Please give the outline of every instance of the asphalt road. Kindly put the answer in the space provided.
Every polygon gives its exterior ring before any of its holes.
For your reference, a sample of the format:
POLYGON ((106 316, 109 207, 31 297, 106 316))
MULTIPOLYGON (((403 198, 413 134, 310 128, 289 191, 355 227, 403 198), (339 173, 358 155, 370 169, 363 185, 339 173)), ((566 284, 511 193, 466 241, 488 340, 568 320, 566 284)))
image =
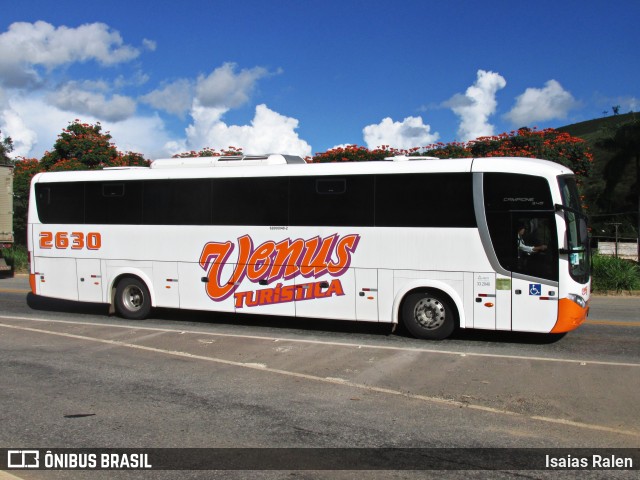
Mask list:
MULTIPOLYGON (((106 307, 47 299, 29 294, 26 277, 0 280, 0 367, 2 386, 0 397, 0 448, 217 448, 221 447, 454 448, 582 448, 640 448, 640 297, 594 297, 588 323, 563 337, 487 332, 462 331, 441 342, 419 341, 380 325, 165 310, 155 311, 151 319, 136 323, 108 316, 106 307)), ((361 478, 366 472, 366 478, 557 478, 558 471, 449 471, 441 472, 386 471, 202 472, 135 472, 136 478, 361 478)), ((73 472, 11 471, 21 478, 131 478, 132 472, 73 472)), ((637 472, 579 472, 587 478, 636 478, 637 472)))

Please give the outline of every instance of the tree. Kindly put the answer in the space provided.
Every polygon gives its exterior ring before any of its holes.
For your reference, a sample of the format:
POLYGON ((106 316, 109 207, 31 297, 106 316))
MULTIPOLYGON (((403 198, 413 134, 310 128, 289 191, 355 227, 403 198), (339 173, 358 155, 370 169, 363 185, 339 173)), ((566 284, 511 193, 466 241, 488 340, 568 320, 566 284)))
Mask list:
POLYGON ((397 155, 406 155, 410 156, 423 155, 444 158, 491 157, 529 157, 547 159, 564 165, 570 168, 580 177, 585 177, 590 174, 593 156, 586 142, 581 139, 553 129, 540 130, 525 128, 519 130, 490 137, 483 137, 467 142, 436 143, 425 147, 418 147, 407 150, 397 150, 384 145, 373 150, 357 146, 339 147, 323 153, 318 153, 312 158, 313 163, 357 161, 374 161, 397 155))
POLYGON ((593 155, 586 141, 582 139, 554 129, 547 129, 541 130, 526 128, 520 128, 519 130, 490 137, 484 137, 468 142, 470 152, 472 157, 524 157, 546 159, 567 166, 577 175, 578 179, 589 176, 593 162, 593 155))
POLYGON ((243 155, 242 149, 244 148, 240 147, 229 146, 227 149, 218 151, 216 149, 209 147, 205 147, 201 150, 197 152, 192 150, 188 152, 180 153, 173 155, 173 158, 182 158, 205 157, 234 156, 243 155))
MULTIPOLYGON (((628 168, 632 165, 635 165, 635 184, 631 186, 630 193, 638 210, 637 213, 637 228, 636 235, 640 237, 640 121, 636 120, 620 125, 615 130, 612 135, 597 143, 597 147, 613 153, 613 155, 604 167, 605 186, 602 197, 609 198, 623 177, 628 168)), ((640 262, 640 238, 638 239, 638 259, 640 262)))
POLYGON ((317 153, 312 159, 312 163, 352 162, 357 161, 373 161, 384 160, 384 158, 396 155, 406 154, 406 151, 393 149, 386 145, 381 146, 374 150, 370 150, 365 147, 354 145, 347 145, 349 146, 335 148, 323 153, 317 153))
MULTIPOLYGON (((13 163, 9 155, 13 150, 13 143, 11 137, 6 137, 0 141, 0 164, 11 164, 13 163)), ((1 137, 1 130, 0 135, 1 137)))
POLYGON ((118 151, 111 142, 111 134, 102 132, 100 122, 93 125, 74 120, 59 136, 51 152, 46 152, 41 161, 45 170, 77 170, 102 168, 113 164, 118 157, 118 151))

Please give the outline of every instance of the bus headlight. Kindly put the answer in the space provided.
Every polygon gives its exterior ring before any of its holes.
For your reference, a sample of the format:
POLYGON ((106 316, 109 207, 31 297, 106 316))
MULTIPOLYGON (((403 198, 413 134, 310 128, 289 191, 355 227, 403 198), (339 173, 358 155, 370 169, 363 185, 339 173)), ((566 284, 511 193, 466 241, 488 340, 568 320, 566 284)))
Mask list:
POLYGON ((567 298, 571 300, 581 307, 582 308, 586 308, 587 304, 586 300, 582 297, 576 294, 569 294, 568 293, 567 298))

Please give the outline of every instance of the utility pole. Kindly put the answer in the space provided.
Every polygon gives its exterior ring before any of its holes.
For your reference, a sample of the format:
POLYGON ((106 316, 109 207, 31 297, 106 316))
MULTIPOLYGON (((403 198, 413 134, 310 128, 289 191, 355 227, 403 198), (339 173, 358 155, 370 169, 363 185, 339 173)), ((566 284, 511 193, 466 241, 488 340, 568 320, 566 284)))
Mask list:
POLYGON ((618 258, 618 251, 619 237, 618 232, 619 234, 619 227, 623 224, 621 223, 617 223, 613 222, 615 223, 608 223, 605 225, 613 225, 615 228, 615 257, 618 258))

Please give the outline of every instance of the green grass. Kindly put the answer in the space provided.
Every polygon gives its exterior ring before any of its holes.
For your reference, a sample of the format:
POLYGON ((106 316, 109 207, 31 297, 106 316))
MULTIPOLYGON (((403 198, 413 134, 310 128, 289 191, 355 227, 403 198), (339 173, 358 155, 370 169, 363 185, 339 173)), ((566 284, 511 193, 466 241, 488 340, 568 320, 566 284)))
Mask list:
POLYGON ((9 249, 5 249, 2 251, 2 255, 5 259, 7 264, 13 267, 13 273, 28 273, 29 269, 28 258, 28 254, 26 246, 20 245, 15 245, 9 249))
POLYGON ((593 258, 593 273, 592 287, 593 291, 598 292, 614 291, 619 293, 623 291, 640 290, 640 266, 635 262, 609 256, 595 255, 593 258))

